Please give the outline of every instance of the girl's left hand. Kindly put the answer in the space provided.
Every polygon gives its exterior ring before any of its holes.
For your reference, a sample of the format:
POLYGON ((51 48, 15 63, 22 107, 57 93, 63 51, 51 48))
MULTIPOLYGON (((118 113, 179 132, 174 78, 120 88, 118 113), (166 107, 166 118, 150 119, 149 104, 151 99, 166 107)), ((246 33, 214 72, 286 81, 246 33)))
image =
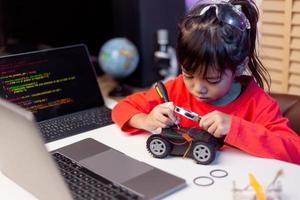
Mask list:
POLYGON ((231 116, 222 112, 218 111, 213 111, 203 116, 202 117, 199 123, 200 127, 210 133, 215 137, 219 138, 225 135, 226 135, 230 128, 231 124, 231 116))

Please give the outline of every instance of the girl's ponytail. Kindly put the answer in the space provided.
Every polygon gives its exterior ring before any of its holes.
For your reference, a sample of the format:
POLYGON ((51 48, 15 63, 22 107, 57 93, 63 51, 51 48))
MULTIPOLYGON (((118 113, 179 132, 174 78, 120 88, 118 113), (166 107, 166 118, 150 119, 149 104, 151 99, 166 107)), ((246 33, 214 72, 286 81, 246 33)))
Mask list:
POLYGON ((250 44, 249 59, 248 67, 256 81, 260 86, 260 87, 264 88, 265 83, 267 87, 268 92, 270 89, 270 76, 267 70, 264 66, 260 60, 258 56, 256 45, 258 42, 257 34, 258 35, 257 25, 259 17, 259 10, 253 0, 232 0, 229 2, 233 5, 240 5, 242 9, 242 11, 248 19, 250 23, 251 26, 249 40, 250 40, 250 44))

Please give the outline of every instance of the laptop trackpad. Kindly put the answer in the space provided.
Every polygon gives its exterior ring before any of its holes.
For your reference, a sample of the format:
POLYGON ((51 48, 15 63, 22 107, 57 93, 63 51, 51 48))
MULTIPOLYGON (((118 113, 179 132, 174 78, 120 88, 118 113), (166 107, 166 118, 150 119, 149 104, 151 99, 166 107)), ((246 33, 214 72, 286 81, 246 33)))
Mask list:
POLYGON ((112 149, 106 151, 81 160, 80 159, 80 164, 81 164, 96 173, 104 177, 116 182, 121 183, 125 182, 140 175, 146 173, 154 168, 144 163, 131 158, 124 154, 112 149))

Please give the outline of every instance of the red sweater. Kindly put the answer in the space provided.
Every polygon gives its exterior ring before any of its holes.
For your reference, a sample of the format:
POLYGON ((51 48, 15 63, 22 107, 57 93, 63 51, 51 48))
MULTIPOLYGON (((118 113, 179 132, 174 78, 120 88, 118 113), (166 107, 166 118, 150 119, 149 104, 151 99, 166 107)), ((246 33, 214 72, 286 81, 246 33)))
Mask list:
MULTIPOLYGON (((231 127, 225 138, 225 143, 233 146, 248 153, 259 157, 272 158, 300 164, 300 137, 292 130, 288 126, 288 119, 282 116, 278 104, 273 98, 268 95, 252 80, 248 83, 242 93, 238 98, 226 105, 220 106, 212 105, 205 102, 199 102, 189 93, 184 84, 182 74, 174 80, 169 81, 165 84, 170 100, 176 105, 193 111, 200 115, 204 115, 212 111, 216 110, 232 115, 231 127)), ((121 101, 113 108, 112 115, 113 121, 120 126, 122 130, 131 134, 141 132, 141 130, 131 127, 127 125, 128 120, 134 115, 141 112, 145 113, 149 113, 154 107, 162 102, 154 88, 151 88, 149 91, 136 93, 127 97, 121 101)), ((194 127, 199 125, 197 123, 178 115, 180 118, 180 125, 184 127, 194 127)))

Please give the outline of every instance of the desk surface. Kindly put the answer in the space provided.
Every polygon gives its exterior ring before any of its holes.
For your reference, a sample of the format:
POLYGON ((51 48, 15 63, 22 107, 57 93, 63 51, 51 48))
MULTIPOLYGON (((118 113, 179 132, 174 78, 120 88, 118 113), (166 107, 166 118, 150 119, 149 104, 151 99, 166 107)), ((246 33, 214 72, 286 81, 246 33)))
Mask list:
MULTIPOLYGON (((284 175, 280 178, 282 185, 283 195, 283 199, 288 200, 300 199, 299 187, 300 183, 300 167, 295 165, 280 161, 269 159, 264 159, 251 156, 230 147, 225 147, 222 151, 218 153, 214 162, 207 166, 197 164, 191 159, 184 159, 180 157, 169 157, 165 159, 158 159, 154 158, 147 152, 146 147, 147 134, 143 134, 131 136, 124 133, 115 125, 112 125, 84 133, 50 143, 46 145, 49 151, 83 139, 88 137, 93 138, 110 146, 134 158, 176 175, 185 179, 187 183, 186 187, 173 194, 166 197, 166 199, 195 199, 195 197, 205 197, 206 200, 214 200, 218 199, 229 200, 233 199, 233 181, 236 182, 237 187, 244 188, 248 183, 248 172, 254 173, 258 180, 263 186, 267 186, 272 180, 279 169, 284 169, 284 175), (212 186, 204 187, 197 186, 193 183, 193 179, 198 176, 209 176, 209 172, 214 169, 224 169, 229 173, 227 177, 223 178, 214 178, 215 182, 212 186)), ((34 199, 34 197, 1 174, 0 175, 0 199, 34 199)))
MULTIPOLYGON (((131 136, 124 133, 115 125, 111 125, 106 127, 101 128, 70 137, 46 144, 49 151, 53 150, 78 141, 89 137, 93 138, 114 148, 136 159, 144 162, 185 179, 187 183, 186 187, 166 197, 165 199, 195 199, 202 196, 206 200, 217 200, 215 199, 229 200, 233 200, 233 180, 238 188, 243 188, 248 185, 248 173, 253 173, 260 183, 266 187, 273 179, 279 169, 283 169, 284 174, 280 179, 282 187, 282 199, 287 200, 295 200, 300 199, 299 184, 300 186, 300 166, 284 162, 271 159, 266 159, 254 157, 235 149, 226 146, 221 152, 218 152, 215 161, 209 165, 202 165, 196 164, 191 158, 184 159, 180 157, 170 157, 163 159, 157 159, 152 157, 146 149, 146 141, 149 135, 147 134, 142 134, 131 136), (211 186, 203 187, 198 186, 193 183, 194 178, 200 176, 209 176, 209 172, 214 169, 222 169, 228 171, 228 176, 224 178, 214 178, 215 183, 211 186)), ((0 199, 18 199, 27 200, 35 199, 31 194, 21 188, 5 176, 0 171, 0 199)), ((105 103, 112 108, 116 103, 114 100, 105 98, 105 103)))

